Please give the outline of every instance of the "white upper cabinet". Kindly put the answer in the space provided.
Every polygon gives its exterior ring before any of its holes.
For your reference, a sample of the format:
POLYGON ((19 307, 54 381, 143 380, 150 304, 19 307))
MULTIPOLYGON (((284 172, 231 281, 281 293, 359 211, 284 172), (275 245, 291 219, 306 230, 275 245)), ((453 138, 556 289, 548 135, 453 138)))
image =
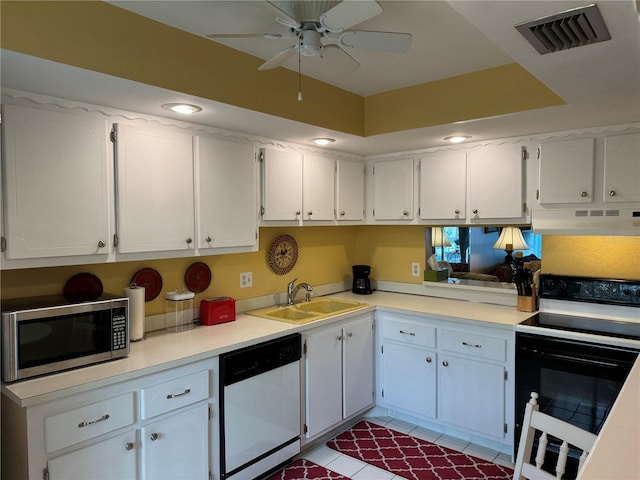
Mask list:
POLYGON ((303 199, 303 220, 333 220, 335 208, 334 204, 335 192, 335 164, 333 159, 328 157, 318 155, 304 154, 303 159, 303 179, 302 183, 303 199))
POLYGON ((420 161, 420 218, 424 220, 447 220, 464 222, 466 216, 467 164, 465 151, 456 150, 425 154, 420 161))
POLYGON ((539 204, 589 203, 594 201, 594 176, 595 154, 595 139, 591 138, 567 140, 540 144, 539 150, 540 162, 539 197, 539 204))
POLYGON ((196 160, 197 184, 196 193, 198 228, 197 247, 201 249, 229 247, 256 246, 258 229, 256 166, 254 147, 246 144, 220 140, 207 137, 196 137, 196 160))
POLYGON ((386 220, 412 220, 414 215, 413 211, 414 191, 414 163, 413 159, 405 159, 401 160, 392 160, 376 161, 373 166, 374 212, 375 221, 386 220))
POLYGON ((604 160, 604 184, 603 197, 604 202, 640 202, 640 133, 630 134, 605 137, 604 160))
POLYGON ((169 129, 133 126, 125 124, 115 124, 116 137, 117 209, 117 231, 119 242, 117 248, 119 253, 164 251, 193 249, 195 232, 193 176, 193 159, 192 136, 176 132, 169 129))
POLYGON ((265 147, 262 151, 263 179, 263 191, 262 216, 263 220, 300 220, 302 211, 302 167, 301 154, 297 152, 280 150, 265 147))
POLYGON ((365 181, 364 172, 364 164, 357 162, 338 159, 336 169, 336 219, 339 221, 360 221, 364 219, 365 181))
POLYGON ((10 105, 3 105, 3 133, 4 205, 6 250, 5 259, 25 259, 87 255, 107 256, 111 246, 111 232, 110 225, 112 212, 111 175, 107 121, 102 115, 83 113, 57 112, 10 105))
POLYGON ((475 221, 483 222, 492 219, 524 219, 524 195, 522 166, 523 160, 523 147, 519 144, 504 144, 502 145, 486 145, 470 148, 467 152, 469 176, 468 205, 469 210, 468 215, 471 224, 475 221))

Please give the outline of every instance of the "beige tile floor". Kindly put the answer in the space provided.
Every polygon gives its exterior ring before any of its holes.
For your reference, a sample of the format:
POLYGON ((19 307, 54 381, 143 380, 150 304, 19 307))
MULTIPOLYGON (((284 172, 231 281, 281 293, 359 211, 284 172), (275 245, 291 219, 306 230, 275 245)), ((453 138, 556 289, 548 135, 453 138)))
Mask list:
MULTIPOLYGON (((369 417, 365 420, 404 433, 471 455, 494 462, 513 469, 513 464, 509 456, 450 436, 445 435, 392 418, 369 417)), ((300 457, 307 459, 317 464, 355 480, 402 480, 403 478, 333 450, 323 444, 300 454, 300 457)))

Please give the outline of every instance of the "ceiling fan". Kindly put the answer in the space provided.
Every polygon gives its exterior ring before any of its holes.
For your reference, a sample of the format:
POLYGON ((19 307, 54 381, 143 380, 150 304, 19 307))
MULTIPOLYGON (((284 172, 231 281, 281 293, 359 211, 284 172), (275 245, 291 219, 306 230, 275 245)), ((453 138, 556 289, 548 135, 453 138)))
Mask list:
POLYGON ((347 0, 341 1, 309 0, 277 1, 268 0, 269 4, 286 18, 276 17, 276 22, 289 28, 289 34, 265 33, 209 34, 205 36, 212 39, 223 38, 260 38, 271 40, 286 38, 296 39, 296 43, 282 50, 261 65, 257 70, 268 70, 280 66, 296 52, 300 62, 300 57, 320 57, 335 73, 348 73, 357 70, 361 65, 344 49, 357 48, 396 53, 404 53, 408 51, 412 38, 411 34, 406 33, 348 30, 352 27, 378 15, 383 11, 381 6, 374 0, 347 0))

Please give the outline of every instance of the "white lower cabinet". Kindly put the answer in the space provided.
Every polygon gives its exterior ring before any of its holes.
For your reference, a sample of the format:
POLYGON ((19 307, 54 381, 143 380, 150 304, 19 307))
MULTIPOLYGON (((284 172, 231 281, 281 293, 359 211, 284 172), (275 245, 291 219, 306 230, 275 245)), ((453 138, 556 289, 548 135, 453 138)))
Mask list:
POLYGON ((384 312, 377 312, 379 339, 379 379, 380 406, 388 408, 393 415, 409 417, 417 423, 423 421, 426 427, 508 452, 513 444, 513 332, 509 329, 494 328, 454 319, 450 321, 418 315, 384 312))
POLYGON ((141 429, 142 459, 142 478, 148 480, 194 480, 207 479, 209 470, 208 451, 208 405, 201 404, 195 408, 150 424, 141 429))
POLYGON ((66 396, 35 405, 21 408, 4 395, 2 399, 2 432, 4 445, 11 438, 22 438, 25 442, 24 454, 2 458, 2 474, 7 478, 65 480, 136 480, 201 480, 210 478, 218 471, 215 464, 217 443, 213 441, 214 431, 210 413, 216 403, 214 373, 217 369, 217 358, 213 358, 108 386, 66 396))
POLYGON ((337 425, 345 419, 363 411, 374 404, 374 349, 373 314, 367 314, 331 326, 309 331, 304 337, 305 411, 305 436, 308 440, 337 425))
POLYGON ((136 440, 136 432, 132 430, 114 437, 104 440, 84 448, 79 449, 52 459, 48 463, 49 480, 129 480, 137 478, 137 464, 138 456, 135 448, 136 440))

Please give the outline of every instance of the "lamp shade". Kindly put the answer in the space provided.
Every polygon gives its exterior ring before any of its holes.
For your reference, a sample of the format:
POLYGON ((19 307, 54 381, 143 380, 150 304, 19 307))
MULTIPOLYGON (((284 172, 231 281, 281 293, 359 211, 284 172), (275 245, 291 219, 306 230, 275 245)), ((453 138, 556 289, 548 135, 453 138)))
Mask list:
POLYGON ((503 228, 497 241, 493 246, 493 249, 506 250, 506 251, 521 250, 527 250, 530 248, 525 241, 519 228, 509 226, 503 228))
POLYGON ((447 236, 444 232, 442 228, 438 227, 432 227, 432 236, 431 241, 432 247, 436 247, 451 246, 451 242, 447 236))

